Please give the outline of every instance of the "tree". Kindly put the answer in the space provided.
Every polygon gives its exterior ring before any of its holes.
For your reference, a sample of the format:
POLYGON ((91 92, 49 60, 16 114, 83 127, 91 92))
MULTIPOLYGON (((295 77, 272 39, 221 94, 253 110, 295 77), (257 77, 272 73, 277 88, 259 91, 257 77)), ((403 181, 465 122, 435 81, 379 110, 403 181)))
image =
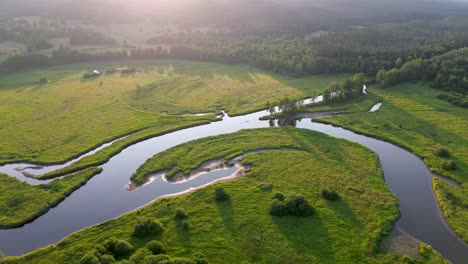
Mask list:
POLYGON ((215 200, 218 201, 222 201, 229 200, 230 198, 228 192, 227 194, 223 187, 217 187, 215 191, 215 200))
POLYGON ((113 251, 114 255, 117 257, 124 255, 132 251, 133 250, 133 246, 131 244, 124 240, 117 240, 114 246, 113 251))
POLYGON ((395 61, 394 65, 395 63, 395 68, 399 69, 403 66, 404 62, 402 58, 401 57, 397 57, 399 58, 395 61))
POLYGON ((140 237, 140 238, 145 236, 158 234, 162 232, 163 228, 162 224, 158 221, 152 219, 146 218, 141 218, 143 219, 139 219, 137 224, 134 229, 132 236, 136 237, 140 237))
POLYGON ((387 71, 384 69, 380 69, 377 73, 376 77, 376 81, 379 86, 382 87, 382 88, 387 86, 386 79, 387 71))
POLYGON ((187 215, 184 209, 182 208, 177 208, 175 214, 175 218, 178 219, 183 219, 187 218, 187 215))
POLYGON ((149 249, 145 248, 140 248, 131 256, 129 260, 133 263, 144 263, 144 261, 145 257, 150 256, 154 255, 153 254, 149 249))
POLYGON ((146 248, 147 248, 155 255, 161 254, 165 254, 167 251, 163 243, 159 241, 156 240, 152 240, 154 241, 151 241, 146 244, 146 248))

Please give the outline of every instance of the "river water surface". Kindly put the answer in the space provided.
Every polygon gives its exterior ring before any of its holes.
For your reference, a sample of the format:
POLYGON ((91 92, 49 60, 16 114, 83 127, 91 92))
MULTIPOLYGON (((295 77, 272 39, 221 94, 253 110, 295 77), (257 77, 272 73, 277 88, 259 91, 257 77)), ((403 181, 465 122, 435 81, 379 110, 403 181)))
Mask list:
MULTIPOLYGON (((196 188, 231 175, 233 170, 217 170, 180 183, 169 183, 160 176, 155 176, 154 181, 133 191, 127 191, 126 187, 130 177, 147 159, 160 152, 189 141, 215 135, 230 133, 249 128, 266 128, 278 122, 259 121, 261 117, 269 114, 265 111, 255 113, 237 117, 224 117, 222 121, 178 131, 146 140, 126 148, 102 166, 103 172, 93 178, 84 186, 72 194, 55 208, 51 210, 31 223, 19 228, 0 231, 0 249, 7 255, 20 255, 59 241, 71 233, 98 223, 115 218, 127 212, 145 205, 159 197, 182 192, 192 188, 196 188)), ((351 132, 342 128, 324 124, 312 122, 309 117, 296 122, 286 122, 289 124, 294 123, 296 127, 324 133, 334 137, 346 139, 368 147, 378 155, 384 172, 385 181, 398 199, 401 216, 395 225, 400 230, 420 241, 429 244, 453 263, 465 263, 468 258, 468 246, 449 228, 442 215, 432 190, 432 175, 422 160, 407 151, 388 143, 351 132)), ((22 179, 20 173, 12 172, 13 165, 0 166, 0 172, 9 172, 22 179)), ((315 113, 315 118, 321 117, 315 113)))

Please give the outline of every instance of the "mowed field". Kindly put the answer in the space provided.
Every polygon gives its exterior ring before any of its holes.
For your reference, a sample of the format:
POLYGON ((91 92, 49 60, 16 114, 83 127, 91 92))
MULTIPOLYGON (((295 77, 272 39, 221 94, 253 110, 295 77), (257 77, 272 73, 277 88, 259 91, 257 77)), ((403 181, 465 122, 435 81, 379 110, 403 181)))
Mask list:
POLYGON ((436 90, 422 84, 408 83, 383 89, 373 87, 369 90, 383 101, 383 106, 376 112, 369 114, 367 110, 354 112, 350 114, 324 119, 321 121, 341 126, 355 131, 393 142, 410 150, 423 159, 430 166, 431 170, 454 179, 463 185, 461 189, 449 185, 445 182, 438 180, 434 180, 434 188, 442 208, 448 221, 455 230, 464 240, 468 242, 468 193, 468 109, 454 106, 445 101, 437 99, 436 96, 445 92, 436 90), (446 157, 441 157, 435 153, 438 148, 446 148, 450 154, 446 157), (444 168, 444 162, 455 161, 456 169, 449 170, 444 168))
POLYGON ((302 97, 321 92, 330 81, 343 79, 347 76, 315 76, 304 78, 290 78, 277 76, 243 65, 224 65, 208 63, 179 61, 158 61, 154 62, 109 63, 62 66, 0 76, 0 163, 19 161, 26 161, 47 163, 63 161, 86 151, 104 142, 142 129, 166 126, 168 130, 213 120, 215 115, 203 116, 175 116, 179 114, 227 111, 231 114, 239 114, 263 108, 268 100, 273 100, 286 96, 302 97), (101 76, 91 79, 82 79, 83 73, 95 69, 103 72, 101 76), (133 74, 122 74, 121 69, 134 66, 137 71, 133 74), (41 77, 45 77, 50 81, 46 84, 35 84, 41 77), (117 69, 116 73, 104 74, 107 69, 117 69))
MULTIPOLYGON (((122 261, 151 240, 160 240, 166 246, 168 256, 191 257, 197 252, 203 252, 210 263, 397 263, 405 259, 389 254, 378 253, 378 242, 398 216, 397 201, 385 184, 376 156, 367 149, 354 143, 330 137, 320 133, 292 128, 270 129, 245 130, 237 133, 194 141, 157 155, 169 166, 173 163, 194 167, 217 155, 177 155, 183 152, 194 154, 199 153, 216 153, 221 143, 225 150, 221 155, 226 157, 237 155, 240 149, 244 151, 273 146, 293 146, 297 149, 285 149, 248 155, 241 162, 252 165, 251 171, 243 178, 211 186, 181 197, 164 199, 111 221, 77 232, 56 245, 50 246, 22 257, 6 259, 4 263, 78 263, 83 256, 111 237, 126 240, 134 246, 133 252, 115 258, 122 261), (286 216, 271 216, 269 212, 273 196, 278 192, 288 195, 292 192, 302 194, 314 208, 314 214, 306 217, 286 216), (140 218, 158 219, 163 225, 165 230, 160 234, 138 238, 131 235, 140 218), (320 196, 322 189, 336 190, 342 198, 337 201, 327 201, 320 196), (223 187, 230 197, 228 201, 215 201, 215 187, 223 187), (181 220, 174 217, 177 208, 184 208, 188 218, 181 220)), ((423 263, 444 263, 439 254, 423 246, 423 263)))

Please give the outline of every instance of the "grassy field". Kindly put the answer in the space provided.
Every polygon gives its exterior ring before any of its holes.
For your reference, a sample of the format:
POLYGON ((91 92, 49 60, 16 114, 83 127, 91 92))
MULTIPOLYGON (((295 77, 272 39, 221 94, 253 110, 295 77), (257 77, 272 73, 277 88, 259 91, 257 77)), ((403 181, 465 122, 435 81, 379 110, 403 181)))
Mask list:
POLYGON ((212 120, 214 116, 195 117, 191 116, 179 117, 170 114, 213 112, 225 109, 231 114, 239 114, 265 107, 266 101, 289 95, 302 97, 320 91, 332 80, 344 78, 346 76, 314 76, 301 79, 282 77, 263 72, 246 66, 238 65, 232 66, 197 62, 173 61, 158 61, 160 62, 108 63, 85 65, 77 65, 43 69, 0 76, 0 137, 0 163, 16 161, 29 161, 46 163, 61 162, 88 150, 103 142, 132 132, 151 127, 167 126, 176 122, 182 127, 212 120), (112 68, 128 67, 137 67, 137 73, 130 75, 116 74, 106 74, 94 79, 83 79, 81 74, 92 69, 104 70, 112 68), (35 84, 42 77, 47 77, 49 82, 43 85, 35 84))
MULTIPOLYGON (((222 143, 226 150, 222 155, 228 157, 239 153, 238 143, 249 142, 242 150, 263 148, 268 141, 277 146, 297 145, 297 150, 277 150, 265 153, 252 154, 244 158, 242 162, 253 166, 247 176, 237 180, 208 187, 184 196, 159 200, 143 208, 113 220, 75 233, 58 244, 44 248, 22 257, 6 259, 5 263, 78 263, 82 256, 96 245, 112 237, 127 240, 137 249, 142 247, 150 240, 157 239, 163 242, 171 256, 191 256, 196 252, 203 252, 210 263, 392 263, 404 261, 393 255, 377 253, 377 243, 398 216, 397 202, 385 184, 375 155, 363 147, 343 140, 335 139, 319 133, 290 128, 246 130, 237 133, 192 142, 159 155, 192 168, 209 159, 214 155, 191 157, 176 155, 182 149, 192 149, 194 153, 213 147, 212 142, 222 143), (273 217, 268 213, 273 195, 277 192, 287 193, 294 192, 303 194, 315 210, 315 214, 307 217, 273 217), (144 217, 156 218, 164 225, 164 232, 159 235, 142 238, 131 237, 137 219, 144 217), (334 203, 321 198, 320 194, 323 189, 335 189, 342 198, 334 203), (218 202, 214 201, 214 190, 222 185, 231 198, 226 201, 218 202), (175 208, 184 208, 189 217, 184 221, 174 219, 175 208)), ((423 261, 429 263, 441 263, 441 257, 429 249, 425 251, 423 261)), ((130 257, 124 254, 120 259, 130 257)))
POLYGON ((20 226, 37 218, 62 201, 75 190, 86 184, 88 180, 101 171, 99 168, 90 168, 77 173, 54 181, 48 184, 32 186, 24 182, 21 182, 14 178, 6 175, 0 175, 0 228, 10 228, 20 226))
POLYGON ((372 87, 371 91, 383 99, 383 105, 377 112, 373 113, 362 111, 336 117, 323 119, 322 121, 351 129, 358 132, 393 142, 410 150, 424 159, 425 163, 434 171, 454 179, 462 184, 463 190, 456 190, 444 182, 437 182, 435 186, 440 204, 447 218, 453 227, 464 240, 468 241, 468 228, 465 224, 466 220, 468 193, 468 109, 456 107, 435 97, 439 94, 445 93, 420 84, 403 84, 398 86, 388 88, 384 90, 372 87), (453 170, 444 169, 443 163, 454 160, 457 168, 453 170), (449 156, 445 157, 438 156, 435 151, 440 148, 448 149, 449 156))

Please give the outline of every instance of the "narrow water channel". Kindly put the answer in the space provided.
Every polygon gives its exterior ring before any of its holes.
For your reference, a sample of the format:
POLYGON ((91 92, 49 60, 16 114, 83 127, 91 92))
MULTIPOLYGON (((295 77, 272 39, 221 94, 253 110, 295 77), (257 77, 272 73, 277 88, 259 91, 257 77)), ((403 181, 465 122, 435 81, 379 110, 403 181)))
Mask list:
MULTIPOLYGON (((244 116, 232 117, 225 116, 222 121, 178 131, 143 141, 127 148, 102 166, 103 172, 92 179, 55 208, 31 223, 19 228, 0 231, 0 249, 7 255, 20 255, 59 241, 73 232, 116 217, 149 203, 159 197, 182 192, 191 188, 196 188, 228 176, 229 171, 203 175, 177 184, 169 183, 158 177, 150 184, 141 187, 131 192, 126 190, 126 186, 132 173, 149 158, 160 152, 189 141, 210 136, 235 132, 242 129, 271 127, 272 122, 260 121, 259 117, 267 115, 266 110, 244 116)), ((387 184, 399 200, 401 216, 395 225, 401 230, 413 237, 432 246, 453 263, 464 263, 468 258, 468 247, 447 225, 441 213, 432 190, 432 175, 422 160, 407 151, 388 143, 354 133, 339 127, 312 122, 309 117, 296 122, 286 122, 295 124, 299 128, 322 132, 328 135, 349 140, 364 145, 378 154, 387 184)), ((4 170, 4 165, 0 171, 4 170)))

